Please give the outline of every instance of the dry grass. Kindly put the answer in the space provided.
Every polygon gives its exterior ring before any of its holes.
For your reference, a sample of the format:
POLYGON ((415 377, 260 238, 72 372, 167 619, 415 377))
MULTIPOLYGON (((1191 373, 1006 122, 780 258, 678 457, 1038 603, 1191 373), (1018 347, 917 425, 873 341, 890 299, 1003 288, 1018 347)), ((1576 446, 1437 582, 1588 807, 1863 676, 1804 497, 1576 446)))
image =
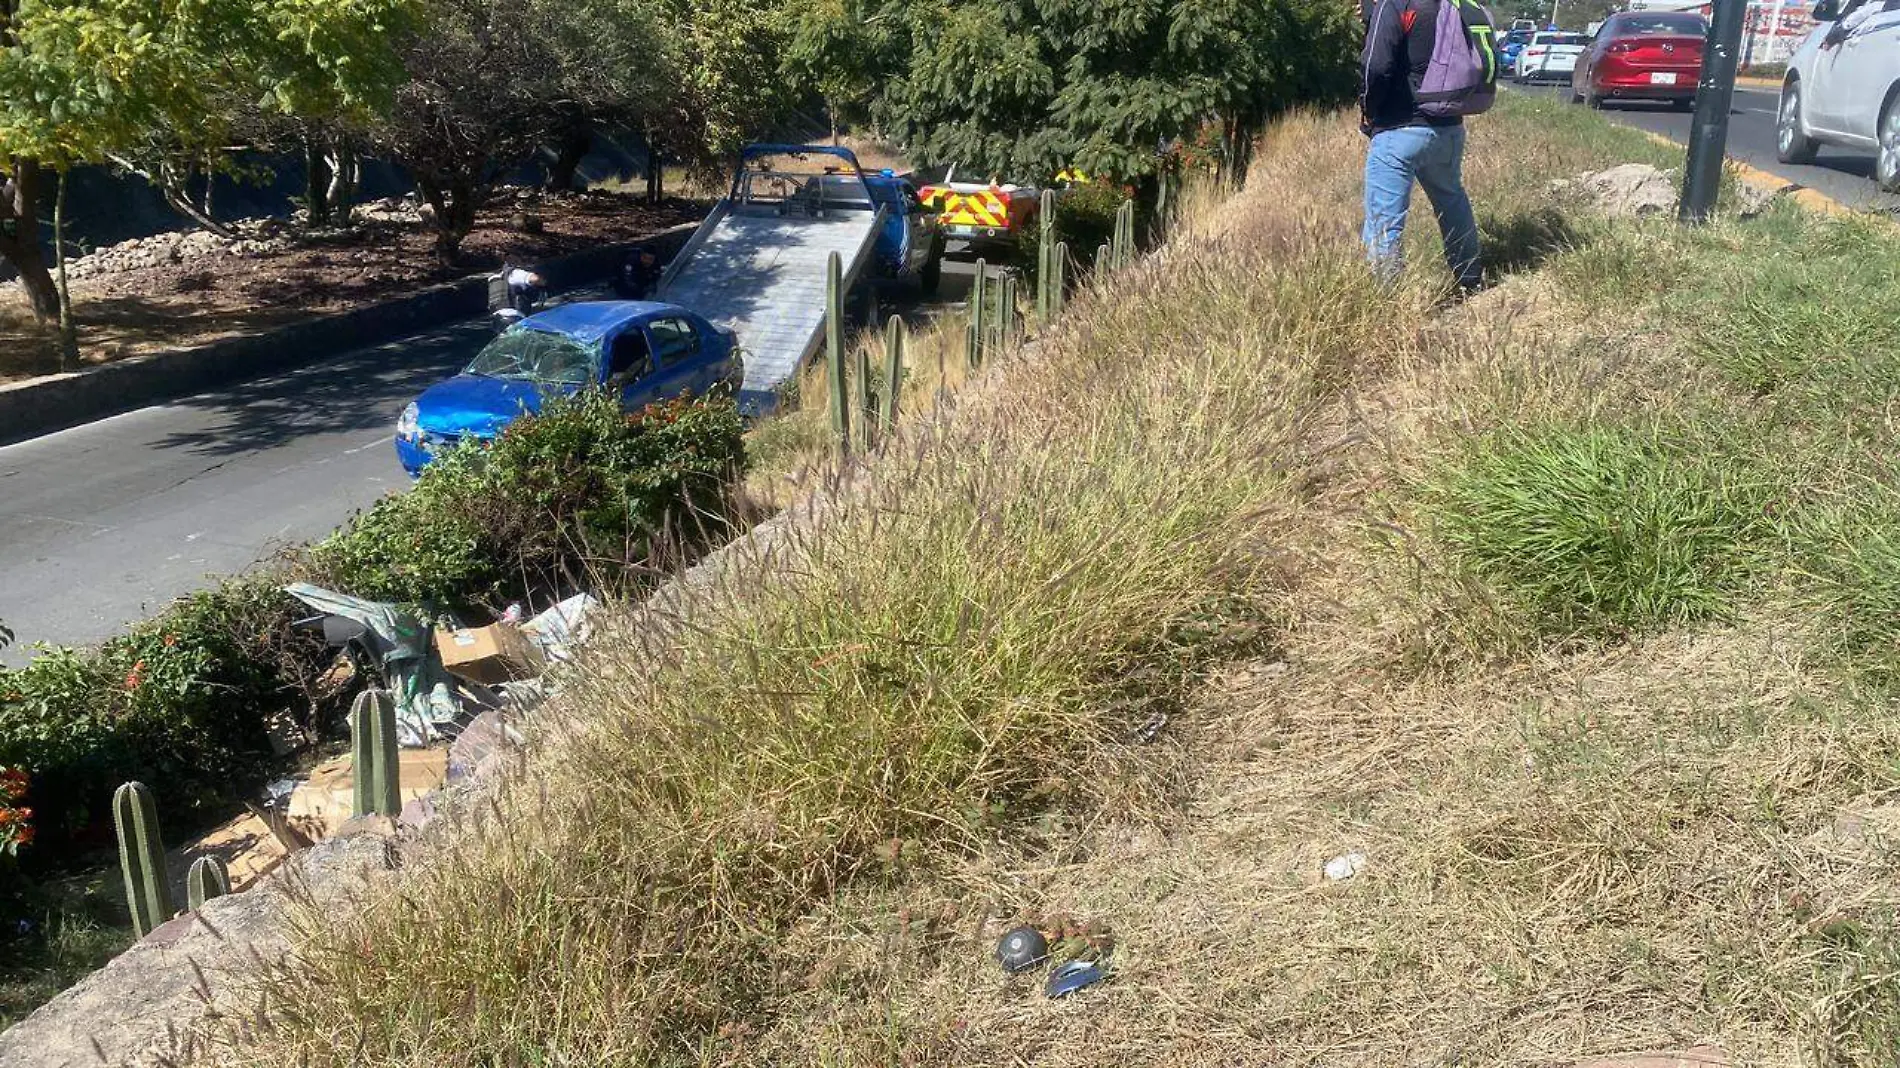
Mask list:
MULTIPOLYGON (((1395 294, 1375 291, 1353 248, 1361 141, 1334 117, 1294 116, 1270 135, 1245 195, 1193 209, 1174 245, 1081 301, 1035 355, 1001 359, 936 420, 921 419, 862 466, 821 476, 812 526, 731 572, 681 620, 631 610, 555 713, 537 759, 466 836, 425 858, 362 919, 318 924, 298 969, 274 983, 269 1038, 218 1060, 250 1064, 1561 1065, 1591 1054, 1715 1043, 1743 1064, 1888 1065, 1900 1023, 1893 917, 1900 737, 1880 691, 1827 658, 1791 572, 1756 573, 1723 620, 1624 635, 1550 636, 1527 624, 1510 588, 1434 533, 1422 488, 1493 428, 1636 425, 1661 411, 1726 450, 1738 439, 1705 417, 1741 396, 1633 303, 1581 315, 1564 270, 1623 232, 1546 200, 1544 180, 1654 151, 1594 118, 1514 97, 1474 130, 1470 177, 1503 284, 1470 305, 1441 307, 1430 227, 1414 227, 1412 280, 1395 294), (997 970, 987 953, 1005 926, 1026 919, 1074 938, 1065 951, 1112 949, 1113 981, 1063 1002, 997 970), (1326 881, 1324 861, 1354 851, 1367 859, 1353 879, 1326 881), (1492 162, 1507 141, 1538 163, 1492 162)), ((789 430, 780 455, 807 455, 789 430)))

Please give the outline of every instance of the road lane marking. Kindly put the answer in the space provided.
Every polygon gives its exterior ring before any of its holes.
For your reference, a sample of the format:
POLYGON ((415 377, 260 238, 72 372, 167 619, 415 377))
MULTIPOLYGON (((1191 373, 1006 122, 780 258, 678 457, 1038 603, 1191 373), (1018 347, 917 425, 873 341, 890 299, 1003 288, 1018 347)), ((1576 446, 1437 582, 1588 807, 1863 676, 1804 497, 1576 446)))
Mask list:
MULTIPOLYGON (((1759 169, 1728 156, 1724 162, 1736 175, 1739 180, 1755 188, 1772 193, 1785 193, 1801 206, 1821 214, 1842 216, 1864 214, 1835 199, 1791 179, 1759 169)), ((1643 133, 1654 142, 1676 149, 1687 148, 1684 143, 1645 128, 1643 133)))

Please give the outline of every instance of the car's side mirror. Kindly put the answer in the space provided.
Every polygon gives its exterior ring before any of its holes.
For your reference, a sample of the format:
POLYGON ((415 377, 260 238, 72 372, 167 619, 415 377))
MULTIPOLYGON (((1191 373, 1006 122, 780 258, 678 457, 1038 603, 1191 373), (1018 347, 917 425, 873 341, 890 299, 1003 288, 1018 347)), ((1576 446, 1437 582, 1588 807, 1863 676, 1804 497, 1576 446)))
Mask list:
POLYGON ((1812 16, 1816 21, 1825 22, 1837 21, 1840 16, 1840 6, 1838 0, 1819 0, 1813 11, 1812 16))

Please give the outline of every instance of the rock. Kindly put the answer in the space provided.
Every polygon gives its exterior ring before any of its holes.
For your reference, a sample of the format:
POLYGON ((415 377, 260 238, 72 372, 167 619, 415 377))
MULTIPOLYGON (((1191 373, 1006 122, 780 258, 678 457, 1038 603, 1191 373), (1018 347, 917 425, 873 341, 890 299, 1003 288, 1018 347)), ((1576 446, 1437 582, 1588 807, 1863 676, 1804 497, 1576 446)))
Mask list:
POLYGON ((1677 1051, 1625 1054, 1589 1059, 1575 1063, 1571 1068, 1731 1068, 1732 1063, 1723 1051, 1715 1047, 1699 1045, 1689 1049, 1677 1051))
POLYGON ((1644 216, 1674 211, 1677 203, 1677 181, 1671 173, 1647 164, 1629 163, 1582 175, 1574 179, 1553 181, 1549 188, 1552 194, 1585 200, 1606 214, 1614 216, 1644 216))
POLYGON ((1751 218, 1764 213, 1785 194, 1800 187, 1794 182, 1775 188, 1765 188, 1746 182, 1738 182, 1736 186, 1738 216, 1744 219, 1751 218))

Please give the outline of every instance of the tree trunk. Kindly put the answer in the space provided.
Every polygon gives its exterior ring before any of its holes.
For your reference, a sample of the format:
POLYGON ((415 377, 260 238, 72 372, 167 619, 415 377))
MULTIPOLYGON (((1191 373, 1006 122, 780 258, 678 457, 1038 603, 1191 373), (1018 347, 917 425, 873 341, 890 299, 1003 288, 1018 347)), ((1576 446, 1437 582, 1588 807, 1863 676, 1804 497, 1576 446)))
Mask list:
POLYGON ((663 197, 663 182, 664 160, 660 144, 649 129, 644 138, 646 153, 646 200, 648 204, 658 205, 663 197))
POLYGON ((39 163, 16 157, 12 163, 11 196, 0 200, 0 258, 15 266, 36 319, 43 323, 55 322, 58 317, 59 303, 56 285, 47 267, 38 237, 37 196, 40 173, 39 163))
POLYGON ((306 185, 305 195, 308 228, 315 229, 327 226, 330 220, 330 206, 329 195, 332 173, 318 139, 310 138, 305 143, 306 185))
POLYGON ((437 260, 444 266, 455 266, 462 241, 473 229, 478 203, 478 191, 472 182, 459 178, 451 178, 446 185, 436 180, 418 180, 418 187, 435 214, 434 225, 436 230, 434 248, 437 260))
POLYGON ((547 187, 550 191, 563 192, 575 189, 578 167, 592 147, 593 140, 591 131, 586 125, 582 124, 571 128, 565 133, 557 157, 550 166, 547 187))
POLYGON ((64 234, 68 170, 61 169, 58 176, 53 225, 53 238, 57 268, 55 279, 58 304, 60 371, 71 371, 76 369, 79 357, 75 324, 73 318, 70 288, 68 282, 66 248, 64 234))
POLYGON ((333 150, 328 161, 332 176, 328 189, 328 201, 334 221, 339 225, 346 226, 350 224, 360 180, 359 162, 356 153, 351 149, 337 145, 333 150))

